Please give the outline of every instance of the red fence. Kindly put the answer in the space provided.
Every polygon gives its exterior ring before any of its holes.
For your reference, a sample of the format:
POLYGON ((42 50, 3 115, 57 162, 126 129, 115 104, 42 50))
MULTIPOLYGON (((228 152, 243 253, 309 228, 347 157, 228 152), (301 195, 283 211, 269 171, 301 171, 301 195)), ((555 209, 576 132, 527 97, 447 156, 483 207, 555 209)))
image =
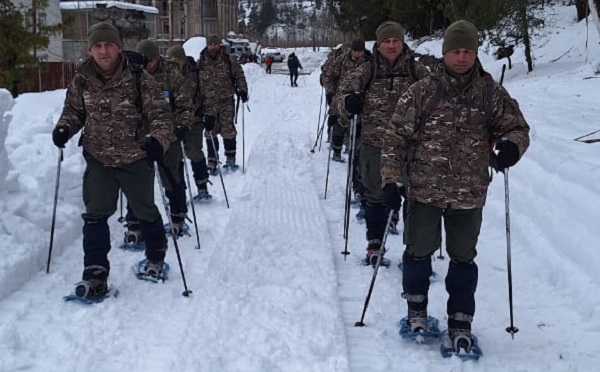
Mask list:
POLYGON ((78 64, 74 62, 43 62, 37 67, 29 67, 24 70, 23 77, 18 86, 18 93, 37 92, 60 89, 66 88, 74 77, 78 68, 78 64))

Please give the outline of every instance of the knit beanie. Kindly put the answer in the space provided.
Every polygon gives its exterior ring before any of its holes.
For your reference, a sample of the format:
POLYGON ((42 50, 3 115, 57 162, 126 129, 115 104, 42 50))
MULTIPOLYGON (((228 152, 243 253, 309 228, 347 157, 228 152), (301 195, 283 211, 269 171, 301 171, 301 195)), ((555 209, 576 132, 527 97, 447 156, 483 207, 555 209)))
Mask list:
POLYGON ((460 20, 451 24, 446 30, 443 37, 442 54, 444 54, 451 50, 462 49, 474 50, 477 53, 479 45, 478 31, 474 24, 465 20, 460 20))
POLYGON ((91 48, 95 44, 99 42, 109 42, 118 45, 121 49, 123 44, 121 39, 117 28, 111 24, 106 22, 100 22, 91 26, 88 32, 88 47, 91 48))
POLYGON ((136 51, 146 56, 150 60, 160 60, 160 55, 158 45, 154 42, 150 40, 146 39, 139 42, 136 46, 136 51))
POLYGON ((385 21, 379 25, 376 31, 376 40, 377 46, 383 41, 389 38, 397 38, 404 42, 404 30, 402 26, 398 23, 393 21, 385 21))
POLYGON ((220 40, 219 38, 216 34, 212 34, 208 36, 207 41, 207 45, 211 44, 215 44, 219 45, 220 44, 220 40))
POLYGON ((365 47, 365 44, 364 40, 360 39, 356 39, 352 41, 351 46, 351 50, 354 51, 363 51, 365 47))
POLYGON ((173 58, 177 59, 184 60, 186 59, 186 55, 184 50, 182 46, 177 45, 169 48, 166 53, 168 58, 173 58))

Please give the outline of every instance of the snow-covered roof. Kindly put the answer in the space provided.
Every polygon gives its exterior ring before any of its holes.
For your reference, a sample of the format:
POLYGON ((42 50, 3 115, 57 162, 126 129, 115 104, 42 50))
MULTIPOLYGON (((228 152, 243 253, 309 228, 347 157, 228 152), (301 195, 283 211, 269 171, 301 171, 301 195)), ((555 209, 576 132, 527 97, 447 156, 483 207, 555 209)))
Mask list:
POLYGON ((118 1, 112 1, 76 1, 60 2, 60 8, 64 10, 91 9, 96 9, 98 4, 105 4, 107 8, 116 7, 122 9, 130 9, 139 10, 146 13, 158 14, 158 9, 154 7, 118 1))

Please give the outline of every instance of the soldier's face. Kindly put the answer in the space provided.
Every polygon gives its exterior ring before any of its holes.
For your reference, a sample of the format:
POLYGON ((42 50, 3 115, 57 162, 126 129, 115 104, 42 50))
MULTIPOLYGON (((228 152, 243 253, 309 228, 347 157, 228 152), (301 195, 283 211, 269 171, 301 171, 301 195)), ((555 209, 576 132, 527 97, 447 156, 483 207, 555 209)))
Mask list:
POLYGON ((352 50, 351 53, 352 58, 355 60, 356 60, 362 57, 364 53, 364 51, 356 51, 352 50))
POLYGON ((445 53, 443 57, 446 68, 450 71, 454 73, 459 75, 467 73, 474 66, 477 55, 475 51, 467 49, 455 49, 449 51, 445 53))
POLYGON ((219 53, 220 49, 220 45, 218 44, 212 43, 207 45, 207 51, 209 54, 210 55, 214 57, 215 56, 219 53))
POLYGON ((117 44, 108 42, 98 42, 93 45, 90 49, 90 53, 92 57, 98 66, 101 70, 109 72, 113 70, 118 63, 121 49, 117 44))
POLYGON ((377 48, 380 55, 385 58, 388 62, 392 63, 399 57, 403 50, 403 41, 397 38, 387 38, 380 43, 377 48))

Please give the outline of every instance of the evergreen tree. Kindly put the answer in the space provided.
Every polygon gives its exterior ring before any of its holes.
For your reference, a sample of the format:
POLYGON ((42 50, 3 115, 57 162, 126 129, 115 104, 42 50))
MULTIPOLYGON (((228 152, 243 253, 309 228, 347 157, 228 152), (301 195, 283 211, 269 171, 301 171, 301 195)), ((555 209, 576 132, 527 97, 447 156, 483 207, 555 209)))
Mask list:
MULTIPOLYGON (((61 25, 57 25, 47 26, 36 22, 35 27, 27 27, 33 24, 32 20, 26 18, 22 15, 27 13, 23 5, 16 6, 9 0, 0 0, 0 87, 13 87, 16 81, 20 80, 23 67, 36 65, 38 61, 35 55, 36 50, 47 47, 49 42, 48 36, 61 30, 61 25)), ((48 0, 34 0, 37 9, 40 10, 47 8, 48 4, 48 0)))

